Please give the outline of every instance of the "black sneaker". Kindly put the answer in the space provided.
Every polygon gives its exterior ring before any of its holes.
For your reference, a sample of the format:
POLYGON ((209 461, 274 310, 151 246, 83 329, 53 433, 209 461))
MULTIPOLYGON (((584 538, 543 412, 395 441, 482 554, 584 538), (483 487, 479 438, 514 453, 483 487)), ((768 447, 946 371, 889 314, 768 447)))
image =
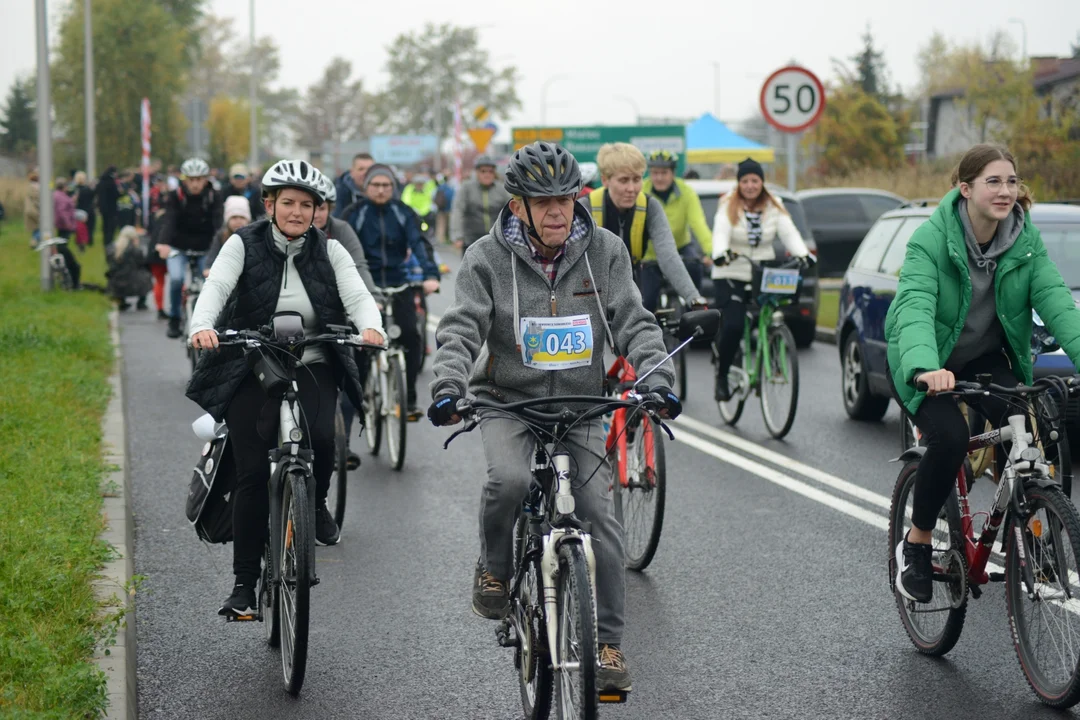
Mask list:
POLYGON ((933 590, 932 545, 911 543, 905 538, 897 547, 895 552, 897 567, 896 589, 907 599, 921 603, 928 603, 932 600, 933 590))
POLYGON ((237 582, 234 587, 230 596, 219 610, 220 616, 234 615, 239 616, 256 614, 258 610, 254 583, 242 582, 237 582))
POLYGON ((136 309, 142 311, 148 310, 147 302, 145 297, 141 297, 136 304, 136 309))
POLYGON ((157 312, 157 319, 167 321, 170 317, 166 311, 159 309, 157 312))
POLYGON ((411 423, 417 422, 423 418, 423 412, 414 402, 408 405, 407 416, 407 420, 411 423))
POLYGON ((624 655, 618 646, 605 644, 600 644, 599 650, 600 667, 597 676, 597 690, 602 693, 606 691, 630 692, 632 687, 629 669, 624 655))
POLYGON ((728 377, 726 374, 722 376, 717 373, 715 378, 714 399, 718 402, 725 402, 731 399, 731 395, 728 383, 728 377))
POLYGON ((506 584, 487 571, 478 560, 475 570, 472 607, 475 614, 482 618, 499 620, 505 617, 509 611, 509 598, 506 584))
POLYGON ((332 514, 327 507, 324 501, 316 511, 316 541, 323 545, 334 545, 338 543, 340 536, 338 527, 332 514))
POLYGON ((172 339, 179 338, 182 333, 180 327, 180 318, 170 316, 168 322, 167 337, 172 339))

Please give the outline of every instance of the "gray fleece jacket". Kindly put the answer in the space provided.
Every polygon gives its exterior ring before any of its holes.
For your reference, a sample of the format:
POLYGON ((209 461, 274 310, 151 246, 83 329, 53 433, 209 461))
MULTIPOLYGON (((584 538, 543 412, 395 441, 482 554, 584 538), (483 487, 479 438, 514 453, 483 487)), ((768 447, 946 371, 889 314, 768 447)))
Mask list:
POLYGON ((666 353, 662 334, 651 313, 644 309, 639 291, 633 281, 629 254, 622 240, 605 229, 597 228, 586 210, 576 204, 572 239, 568 242, 554 281, 550 281, 527 244, 508 241, 507 226, 516 222, 513 235, 520 235, 520 222, 504 207, 492 231, 468 248, 458 272, 454 302, 441 318, 436 334, 438 346, 433 365, 435 378, 430 385, 432 398, 453 394, 487 393, 504 403, 538 397, 570 394, 601 395, 605 372, 604 355, 608 326, 618 352, 624 354, 640 375, 665 361, 646 383, 653 387, 673 385, 674 368, 666 353), (563 370, 537 370, 524 365, 517 328, 521 318, 589 315, 594 343, 591 365, 563 370))
POLYGON ((968 213, 967 200, 962 198, 958 204, 958 212, 963 226, 968 254, 968 263, 972 287, 972 299, 965 323, 956 344, 945 365, 946 369, 957 372, 973 360, 990 353, 1001 352, 1005 345, 1004 332, 997 313, 994 288, 997 259, 1014 245, 1024 226, 1024 210, 1019 203, 1014 204, 1012 213, 999 223, 994 236, 985 252, 979 247, 968 213))

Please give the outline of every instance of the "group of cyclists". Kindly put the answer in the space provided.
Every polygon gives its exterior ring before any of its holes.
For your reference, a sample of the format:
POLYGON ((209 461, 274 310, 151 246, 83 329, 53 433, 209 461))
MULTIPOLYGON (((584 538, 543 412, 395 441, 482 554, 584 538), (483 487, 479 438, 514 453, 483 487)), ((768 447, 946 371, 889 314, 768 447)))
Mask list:
MULTIPOLYGON (((767 191, 762 165, 748 159, 739 165, 736 186, 722 201, 710 229, 694 190, 673 174, 679 158, 666 150, 645 156, 630 144, 603 146, 595 163, 601 186, 586 193, 582 167, 566 148, 542 141, 520 148, 511 158, 500 189, 491 158, 480 157, 475 180, 459 191, 450 235, 464 250, 452 301, 438 325, 427 416, 436 427, 458 424, 460 403, 469 395, 508 403, 556 395, 601 396, 604 350, 626 357, 636 369, 654 369, 649 388, 663 400, 662 416, 675 419, 683 410, 655 310, 661 283, 667 281, 688 307, 717 306, 725 319, 716 342, 716 400, 726 399, 726 379, 746 314, 749 263, 774 260, 773 238, 806 263, 814 261, 780 200, 767 191), (555 355, 532 351, 534 336, 559 335, 562 319, 582 330, 555 355), (716 293, 710 304, 699 291, 703 269, 711 267, 716 293)), ((1080 363, 1080 314, 1025 212, 1028 202, 1011 154, 994 146, 977 146, 961 162, 953 191, 912 239, 886 327, 893 381, 900 400, 924 433, 925 455, 916 484, 913 529, 896 550, 899 592, 926 603, 933 579, 928 538, 966 449, 967 427, 951 398, 937 397, 959 378, 990 372, 997 381, 1032 381, 1027 346, 1033 305, 1074 363, 1080 363)), ((336 182, 303 160, 280 160, 262 178, 264 218, 234 229, 221 245, 192 318, 188 338, 197 349, 217 349, 215 326, 254 330, 279 311, 298 312, 311 332, 350 320, 366 343, 384 344, 381 289, 405 283, 407 259, 419 260, 426 294, 439 289, 440 274, 412 208, 402 201, 394 171, 361 154, 336 182)), ((267 526, 267 444, 259 385, 235 348, 224 348, 198 362, 187 395, 230 429, 238 478, 234 504, 234 589, 219 612, 241 614, 256 611, 255 587, 267 526)), ((526 430, 502 416, 479 419, 488 475, 481 493, 479 540, 471 607, 481 617, 499 620, 508 614, 515 516, 527 491, 534 445, 526 430)), ((595 548, 599 659, 598 690, 630 691, 630 667, 621 647, 625 622, 622 532, 613 509, 600 419, 569 433, 565 443, 581 473, 596 476, 575 491, 580 519, 590 522, 595 548)), ((353 407, 360 409, 366 364, 348 351, 311 349, 299 361, 312 371, 299 376, 298 397, 310 429, 317 489, 316 538, 325 545, 338 542, 338 529, 325 503, 333 461, 333 419, 340 388, 353 407)), ((172 245, 194 249, 209 246, 220 201, 206 190, 206 164, 195 158, 183 164, 183 185, 170 200, 172 245)), ((394 304, 406 351, 409 419, 420 418, 416 385, 421 355, 412 297, 394 304)), ((178 266, 171 293, 176 301, 184 275, 178 266)))

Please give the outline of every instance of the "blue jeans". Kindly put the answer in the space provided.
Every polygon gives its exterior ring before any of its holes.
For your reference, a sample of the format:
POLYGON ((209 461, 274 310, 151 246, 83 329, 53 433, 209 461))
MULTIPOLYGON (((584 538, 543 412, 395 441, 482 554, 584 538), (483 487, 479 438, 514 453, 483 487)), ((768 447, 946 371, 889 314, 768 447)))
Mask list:
MULTIPOLYGON (((166 262, 170 285, 169 284, 170 316, 177 319, 181 317, 180 309, 182 302, 182 292, 189 260, 188 256, 181 254, 167 258, 166 262)), ((205 268, 205 255, 194 258, 197 264, 198 271, 200 275, 205 268)))
MULTIPOLYGON (((640 265, 639 286, 644 307, 651 312, 655 312, 658 305, 661 288, 664 280, 664 276, 657 262, 653 261, 640 265)), ((691 249, 693 245, 686 245, 679 253, 694 285, 700 293, 703 280, 703 266, 701 260, 694 256, 691 249)), ((683 299, 689 301, 690 297, 683 299)))

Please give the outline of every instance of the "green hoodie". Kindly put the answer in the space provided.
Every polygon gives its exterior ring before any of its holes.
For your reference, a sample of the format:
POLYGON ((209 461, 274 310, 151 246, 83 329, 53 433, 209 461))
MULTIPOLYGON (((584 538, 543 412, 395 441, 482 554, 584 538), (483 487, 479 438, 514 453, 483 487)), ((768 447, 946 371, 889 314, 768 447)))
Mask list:
MULTIPOLYGON (((886 317, 885 334, 888 344, 888 362, 897 391, 907 410, 914 415, 926 395, 913 387, 916 372, 941 369, 949 359, 964 326, 972 298, 972 288, 964 230, 959 214, 960 191, 954 188, 943 199, 929 220, 916 230, 908 244, 896 294, 886 317)), ((995 299, 1006 342, 1004 347, 1019 382, 1032 383, 1032 362, 1030 348, 1032 309, 1036 310, 1075 366, 1080 362, 1080 313, 1055 264, 1050 260, 1037 228, 1033 225, 1029 214, 1025 214, 1024 226, 1015 243, 998 260, 994 282, 995 299)))

